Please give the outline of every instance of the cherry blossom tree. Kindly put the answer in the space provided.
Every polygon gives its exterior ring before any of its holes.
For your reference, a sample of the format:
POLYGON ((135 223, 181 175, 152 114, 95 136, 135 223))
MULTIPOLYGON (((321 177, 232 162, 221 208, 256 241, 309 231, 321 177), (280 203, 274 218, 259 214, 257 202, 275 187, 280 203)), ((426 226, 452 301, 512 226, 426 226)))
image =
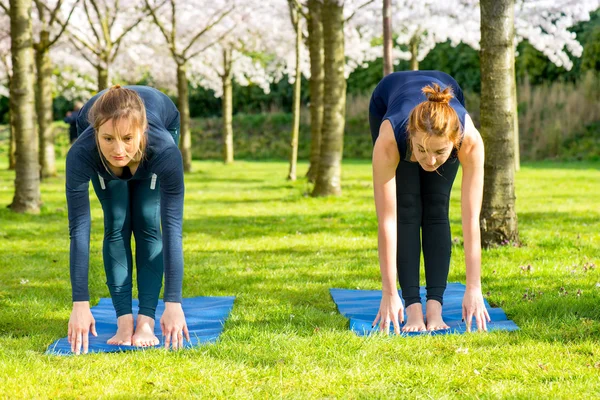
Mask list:
POLYGON ((75 8, 68 33, 69 41, 83 59, 87 61, 93 67, 96 72, 99 92, 108 87, 110 80, 110 67, 115 61, 119 55, 126 38, 144 19, 148 14, 143 0, 81 0, 81 5, 75 8))
POLYGON ((191 139, 189 109, 189 97, 188 90, 189 78, 188 73, 190 61, 199 55, 203 55, 206 51, 234 28, 233 21, 226 19, 236 7, 236 1, 214 1, 206 3, 200 10, 193 1, 162 1, 144 0, 154 22, 167 44, 168 48, 176 67, 178 102, 178 107, 181 114, 181 150, 184 162, 184 170, 187 172, 191 171, 191 139))

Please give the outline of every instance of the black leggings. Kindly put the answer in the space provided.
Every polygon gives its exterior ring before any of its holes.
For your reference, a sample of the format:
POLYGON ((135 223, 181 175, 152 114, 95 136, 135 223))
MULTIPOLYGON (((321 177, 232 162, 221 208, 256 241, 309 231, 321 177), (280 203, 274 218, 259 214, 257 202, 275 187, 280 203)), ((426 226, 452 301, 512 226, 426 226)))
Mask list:
POLYGON ((434 172, 424 171, 419 164, 405 161, 400 162, 396 171, 397 229, 397 271, 405 306, 420 302, 419 283, 421 244, 421 235, 425 268, 427 300, 436 300, 443 304, 443 295, 446 287, 451 253, 451 235, 449 221, 449 197, 459 164, 458 159, 450 159, 434 172))
MULTIPOLYGON (((421 236, 422 236, 426 280, 427 300, 436 300, 443 304, 443 296, 447 283, 451 252, 451 235, 449 221, 449 200, 451 189, 460 164, 456 158, 450 158, 434 172, 426 172, 417 162, 400 161, 396 171, 397 231, 397 271, 405 306, 420 302, 419 286, 420 272, 421 236)), ((377 139, 383 118, 375 114, 373 99, 370 106, 370 125, 373 142, 377 139)))

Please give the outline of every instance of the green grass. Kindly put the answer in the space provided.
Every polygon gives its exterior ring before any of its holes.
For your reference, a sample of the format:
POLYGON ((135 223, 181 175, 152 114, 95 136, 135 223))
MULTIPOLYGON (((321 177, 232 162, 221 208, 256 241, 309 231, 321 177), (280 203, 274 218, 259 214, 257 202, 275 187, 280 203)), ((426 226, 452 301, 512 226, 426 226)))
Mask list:
MULTIPOLYGON (((42 184, 43 209, 40 216, 18 215, 3 207, 12 200, 14 173, 5 170, 5 156, 0 159, 0 315, 0 396, 7 398, 460 398, 592 398, 600 396, 600 212, 600 164, 563 164, 549 163, 525 164, 517 176, 517 206, 522 247, 501 247, 483 252, 483 286, 490 303, 501 307, 522 329, 518 332, 410 338, 386 337, 360 338, 348 331, 348 321, 338 314, 328 292, 330 287, 380 289, 376 247, 376 227, 369 162, 344 162, 344 196, 318 200, 307 196, 307 182, 286 182, 287 166, 284 162, 239 162, 229 168, 218 162, 194 162, 195 172, 187 175, 184 232, 185 272, 184 297, 237 295, 233 310, 218 343, 176 353, 159 350, 66 357, 43 355, 47 345, 66 334, 71 305, 68 260, 69 241, 63 177, 49 180, 42 184), (599 267, 585 270, 586 263, 595 263, 599 267), (531 264, 529 273, 519 268, 531 264)), ((92 192, 92 225, 90 287, 93 303, 108 295, 101 259, 102 212, 92 192)), ((459 209, 460 178, 456 181, 451 209, 452 236, 456 239, 449 281, 465 281, 459 209)))

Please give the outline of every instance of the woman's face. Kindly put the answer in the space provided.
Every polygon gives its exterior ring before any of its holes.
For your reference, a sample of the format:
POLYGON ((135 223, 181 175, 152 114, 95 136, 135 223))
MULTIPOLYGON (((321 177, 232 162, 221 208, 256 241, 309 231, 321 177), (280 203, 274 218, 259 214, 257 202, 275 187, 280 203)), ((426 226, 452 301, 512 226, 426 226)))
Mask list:
POLYGON ((99 147, 102 154, 109 164, 115 167, 125 167, 130 163, 137 153, 139 149, 142 132, 133 128, 126 118, 120 118, 114 127, 112 119, 107 121, 99 127, 98 136, 99 147))
POLYGON ((422 168, 426 171, 435 171, 440 165, 444 164, 449 157, 451 153, 453 146, 452 142, 446 138, 434 136, 428 136, 425 132, 418 131, 412 136, 411 141, 412 151, 422 168))

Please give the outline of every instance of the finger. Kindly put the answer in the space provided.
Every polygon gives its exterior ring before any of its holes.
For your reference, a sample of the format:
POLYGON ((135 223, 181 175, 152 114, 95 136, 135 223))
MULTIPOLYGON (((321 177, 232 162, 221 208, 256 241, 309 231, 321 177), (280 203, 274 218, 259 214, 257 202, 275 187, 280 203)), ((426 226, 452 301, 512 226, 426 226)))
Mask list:
POLYGON ((487 322, 491 322, 491 317, 490 317, 488 312, 487 309, 484 309, 485 317, 486 315, 487 322))
POLYGON ((169 349, 171 340, 171 336, 170 332, 165 330, 165 335, 164 333, 165 341, 165 346, 163 346, 167 349, 169 349))
POLYGON ((71 349, 73 353, 75 353, 76 347, 76 342, 77 334, 74 328, 72 333, 71 340, 71 349))
POLYGON ((482 331, 483 329, 483 319, 481 313, 477 312, 475 316, 476 320, 477 328, 478 331, 482 331))
POLYGON ((183 347, 183 335, 181 331, 178 331, 178 346, 181 350, 183 347))
POLYGON ((68 326, 68 332, 67 339, 68 337, 68 342, 71 343, 71 333, 72 331, 70 323, 68 326))
POLYGON ((471 327, 473 316, 473 312, 469 310, 467 313, 465 321, 466 323, 468 333, 469 332, 471 331, 471 327))
POLYGON ((381 318, 381 313, 380 310, 377 314, 376 318, 375 319, 372 324, 372 328, 375 327, 381 318))
POLYGON ((165 336, 166 336, 166 332, 165 325, 162 320, 162 318, 160 322, 160 323, 162 335, 165 336))
POLYGON ((95 336, 97 337, 98 335, 96 330, 95 321, 93 321, 91 325, 91 333, 95 336))
POLYGON ((400 323, 404 323, 404 310, 405 309, 401 308, 398 313, 398 315, 400 323))
POLYGON ((385 324, 385 334, 388 335, 389 335, 390 327, 390 320, 387 318, 386 317, 385 324))
POLYGON ((400 334, 400 326, 398 320, 398 316, 397 314, 393 316, 393 318, 392 322, 394 326, 394 332, 396 335, 400 334))
POLYGON ((483 331, 487 332, 488 330, 486 321, 486 317, 485 312, 483 312, 481 318, 483 331))
POLYGON ((184 325, 183 330, 185 336, 188 342, 192 341, 190 339, 189 331, 187 325, 184 325))
POLYGON ((83 348, 83 353, 86 354, 88 353, 88 349, 89 341, 88 332, 83 332, 82 336, 83 348))
POLYGON ((81 351, 82 341, 82 334, 80 330, 77 334, 76 339, 75 348, 75 352, 78 356, 79 355, 81 351))

